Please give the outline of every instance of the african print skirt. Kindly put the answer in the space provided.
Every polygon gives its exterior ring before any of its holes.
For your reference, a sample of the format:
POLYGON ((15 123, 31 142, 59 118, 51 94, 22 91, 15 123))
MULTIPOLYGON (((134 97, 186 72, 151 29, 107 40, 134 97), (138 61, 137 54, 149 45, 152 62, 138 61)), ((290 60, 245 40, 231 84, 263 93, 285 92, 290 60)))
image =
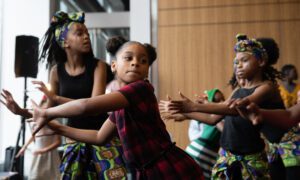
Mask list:
POLYGON ((300 129, 298 126, 293 128, 288 132, 284 135, 280 143, 276 144, 277 143, 267 143, 268 147, 267 148, 267 153, 269 162, 273 162, 279 155, 282 159, 285 167, 287 167, 300 166, 300 129))
POLYGON ((122 156, 122 149, 120 141, 118 138, 115 138, 104 146, 98 146, 77 142, 70 144, 66 144, 64 147, 64 153, 60 167, 61 175, 62 173, 61 180, 75 180, 79 179, 92 180, 115 179, 126 179, 127 175, 126 170, 122 156))
POLYGON ((219 152, 219 157, 212 171, 212 179, 227 179, 225 180, 233 179, 233 177, 237 170, 240 171, 241 180, 242 179, 246 180, 261 179, 270 179, 266 154, 264 152, 246 155, 236 155, 229 152, 221 148, 219 152))

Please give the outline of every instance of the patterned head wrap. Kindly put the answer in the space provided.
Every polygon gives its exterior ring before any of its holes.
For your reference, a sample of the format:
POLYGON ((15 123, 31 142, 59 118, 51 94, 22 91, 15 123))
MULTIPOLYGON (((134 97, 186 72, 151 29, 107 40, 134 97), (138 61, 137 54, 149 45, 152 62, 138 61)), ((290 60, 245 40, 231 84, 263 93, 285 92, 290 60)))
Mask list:
POLYGON ((235 45, 234 47, 234 51, 237 53, 238 52, 248 52, 255 56, 258 59, 262 59, 267 60, 268 58, 266 50, 263 48, 262 44, 255 39, 248 39, 246 35, 241 34, 237 34, 236 37, 238 41, 235 45))
POLYGON ((81 23, 83 24, 85 20, 85 14, 82 12, 70 13, 68 14, 64 12, 60 11, 59 11, 55 13, 51 20, 51 26, 54 26, 55 28, 55 39, 61 48, 65 47, 64 46, 65 39, 69 30, 71 26, 74 22, 81 23))

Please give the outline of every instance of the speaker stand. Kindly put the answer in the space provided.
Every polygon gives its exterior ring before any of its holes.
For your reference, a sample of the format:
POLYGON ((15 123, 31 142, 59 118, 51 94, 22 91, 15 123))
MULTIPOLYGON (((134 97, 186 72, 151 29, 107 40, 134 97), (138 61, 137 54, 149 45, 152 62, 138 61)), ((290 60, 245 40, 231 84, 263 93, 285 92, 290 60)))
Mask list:
MULTIPOLYGON (((15 147, 13 153, 10 166, 10 171, 13 172, 18 172, 20 178, 23 179, 24 179, 24 155, 18 158, 19 164, 17 164, 17 160, 15 156, 16 156, 17 150, 18 152, 20 148, 18 147, 22 147, 25 143, 25 134, 26 130, 25 117, 21 116, 21 125, 19 130, 17 139, 15 147), (22 137, 22 142, 20 145, 20 140, 22 137)), ((25 109, 27 105, 26 105, 28 97, 27 94, 27 77, 24 77, 24 95, 23 108, 25 109)))

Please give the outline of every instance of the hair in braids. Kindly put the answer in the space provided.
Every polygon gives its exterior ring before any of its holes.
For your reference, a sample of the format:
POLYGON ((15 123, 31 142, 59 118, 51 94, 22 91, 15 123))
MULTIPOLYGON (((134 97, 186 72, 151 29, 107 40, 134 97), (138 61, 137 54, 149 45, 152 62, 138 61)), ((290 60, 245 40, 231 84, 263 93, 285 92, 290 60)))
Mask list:
POLYGON ((261 43, 264 49, 265 49, 268 56, 268 60, 264 70, 263 73, 263 77, 264 79, 272 81, 273 83, 277 83, 277 79, 282 79, 281 73, 276 69, 272 66, 272 65, 276 64, 279 58, 280 54, 280 52, 277 44, 274 39, 270 38, 257 38, 256 40, 261 43))
POLYGON ((108 52, 111 56, 115 57, 120 50, 124 47, 130 44, 138 44, 145 48, 146 51, 149 59, 149 65, 153 65, 152 64, 156 59, 157 58, 157 54, 155 49, 152 45, 148 44, 143 44, 139 42, 135 41, 129 41, 124 38, 120 36, 114 36, 116 37, 111 37, 106 44, 106 48, 108 52))
MULTIPOLYGON (((84 17, 85 17, 83 12, 72 13, 68 14, 64 12, 60 11, 54 14, 51 20, 51 23, 42 40, 41 45, 42 46, 39 61, 43 61, 46 60, 47 62, 46 67, 49 68, 58 63, 63 63, 67 61, 67 57, 66 53, 64 49, 64 41, 66 38, 67 33, 73 23, 84 23, 84 17)), ((84 58, 94 58, 94 55, 92 49, 89 53, 85 54, 84 53, 84 58)))

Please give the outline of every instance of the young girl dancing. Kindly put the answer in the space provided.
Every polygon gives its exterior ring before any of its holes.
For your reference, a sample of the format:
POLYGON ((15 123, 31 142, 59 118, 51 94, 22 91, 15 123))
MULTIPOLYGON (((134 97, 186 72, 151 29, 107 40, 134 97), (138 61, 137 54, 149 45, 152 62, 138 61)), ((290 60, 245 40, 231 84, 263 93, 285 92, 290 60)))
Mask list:
MULTIPOLYGON (((42 50, 40 60, 47 60, 47 68, 51 68, 49 78, 51 90, 47 89, 43 82, 37 81, 32 82, 48 97, 47 107, 50 107, 68 102, 76 99, 92 97, 104 94, 110 68, 107 68, 106 63, 95 58, 92 50, 88 30, 84 24, 85 18, 85 14, 81 12, 73 13, 56 12, 51 19, 51 23, 45 35, 42 45, 42 50)), ((120 141, 116 136, 109 142, 101 146, 96 146, 76 141, 67 137, 64 147, 64 152, 60 168, 62 179, 101 179, 126 178, 126 169, 122 157, 122 149, 120 141)), ((94 115, 91 114, 87 117, 75 117, 66 119, 68 126, 83 129, 91 129, 98 130, 109 116, 105 113, 94 115)), ((21 108, 13 102, 11 110, 16 112, 17 114, 21 113, 28 117, 32 115, 26 110, 21 108)))
MULTIPOLYGON (((181 94, 183 100, 179 101, 161 101, 161 104, 174 113, 195 113, 200 112, 226 115, 224 119, 225 120, 224 127, 221 137, 221 149, 219 153, 220 156, 212 171, 212 179, 269 179, 269 167, 264 149, 265 145, 260 135, 261 130, 270 141, 279 142, 285 130, 275 129, 267 125, 261 126, 254 126, 247 120, 241 117, 235 109, 228 108, 226 104, 204 104, 194 103, 181 94)), ((235 47, 236 56, 234 60, 234 68, 238 79, 243 79, 243 87, 235 90, 230 98, 247 97, 261 106, 269 109, 284 108, 282 101, 275 82, 276 72, 271 65, 276 63, 277 59, 269 59, 265 50, 259 42, 254 39, 249 39, 244 35, 237 35, 238 41, 235 47)), ((213 125, 219 121, 202 121, 213 125)), ((284 167, 279 168, 284 172, 284 167)))
POLYGON ((93 144, 104 144, 117 131, 120 137, 123 148, 126 161, 137 170, 137 179, 203 179, 202 171, 194 160, 172 142, 159 113, 157 101, 154 94, 154 90, 150 83, 144 79, 148 76, 149 67, 156 58, 156 50, 150 45, 132 41, 124 42, 120 37, 112 37, 107 44, 107 50, 115 59, 112 63, 112 68, 116 74, 116 78, 122 86, 119 91, 91 98, 76 100, 62 105, 47 109, 42 109, 34 105, 33 118, 39 124, 39 128, 35 132, 52 119, 58 117, 67 117, 93 114, 114 111, 105 122, 99 131, 91 130, 83 130, 56 124, 49 124, 57 133, 71 138, 76 140, 93 144))

